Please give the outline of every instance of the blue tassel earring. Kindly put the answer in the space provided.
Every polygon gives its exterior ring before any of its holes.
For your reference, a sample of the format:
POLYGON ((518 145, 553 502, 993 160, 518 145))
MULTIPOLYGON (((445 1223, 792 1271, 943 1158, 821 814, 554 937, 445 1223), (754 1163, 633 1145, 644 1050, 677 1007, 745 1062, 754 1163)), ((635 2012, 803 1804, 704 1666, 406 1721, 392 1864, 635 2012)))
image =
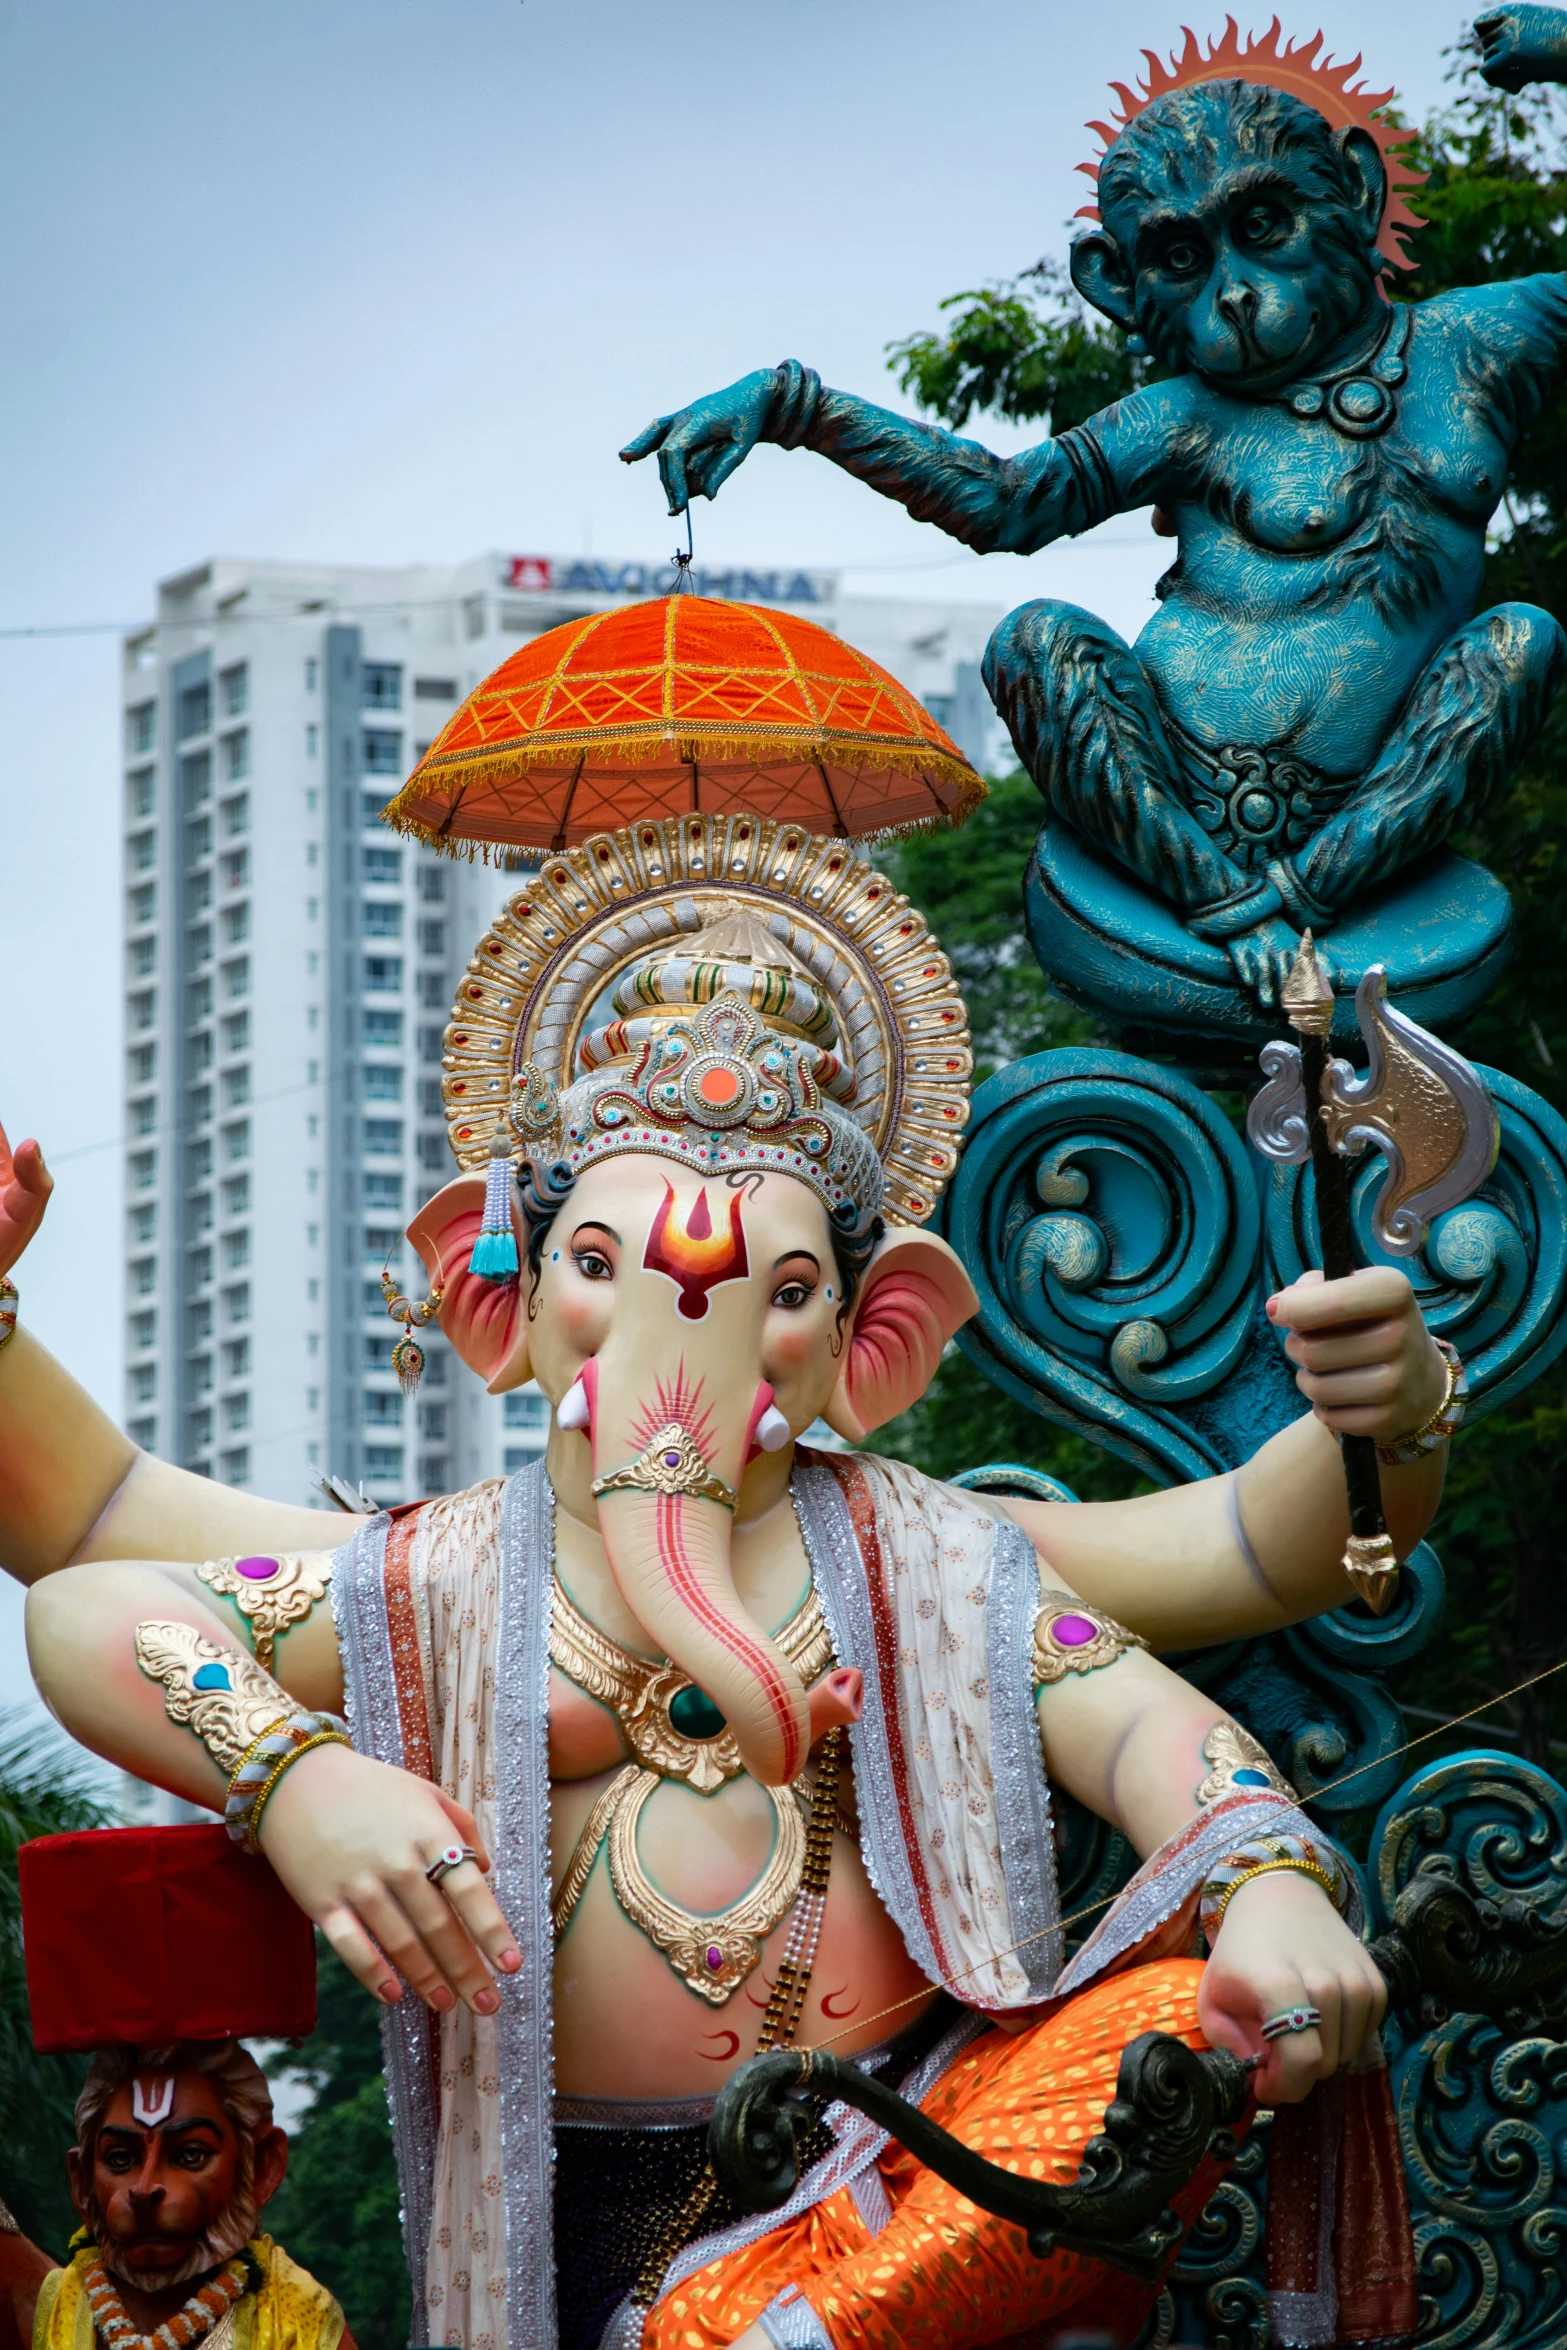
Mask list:
POLYGON ((497 1282, 518 1276, 519 1264, 512 1214, 513 1171, 506 1132, 498 1123, 492 1143, 481 1226, 472 1251, 469 1270, 475 1275, 497 1282))

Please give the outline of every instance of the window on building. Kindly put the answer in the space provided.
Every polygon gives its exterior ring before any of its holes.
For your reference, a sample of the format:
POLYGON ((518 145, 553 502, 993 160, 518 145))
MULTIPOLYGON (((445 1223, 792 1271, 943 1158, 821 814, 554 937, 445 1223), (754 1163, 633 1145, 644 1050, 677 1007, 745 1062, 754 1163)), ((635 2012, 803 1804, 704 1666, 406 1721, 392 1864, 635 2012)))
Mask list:
MULTIPOLYGON (((315 723, 308 723, 305 730, 307 757, 313 758, 318 755, 319 745, 319 726, 315 723)), ((310 796, 313 805, 313 795, 310 796)))
POLYGON ((224 1266, 229 1271, 241 1270, 248 1266, 250 1258, 250 1234, 247 1228, 225 1233, 222 1243, 224 1266))
POLYGON ((129 1160, 129 1186, 136 1191, 154 1188, 156 1181, 157 1155, 155 1150, 148 1149, 132 1153, 129 1160))
POLYGON ((153 812, 155 794, 154 771, 149 767, 132 773, 127 780, 127 813, 131 820, 145 818, 153 812))
POLYGON ((369 1261, 379 1264, 394 1256, 400 1249, 403 1236, 399 1226, 374 1225, 365 1227, 363 1236, 364 1252, 369 1261))
POLYGON ((425 1383, 432 1387, 445 1386, 447 1379, 447 1356, 445 1350, 435 1339, 433 1333, 425 1337, 426 1357, 425 1383))
POLYGON ((189 1288, 198 1288, 210 1285, 213 1277, 213 1257, 210 1245, 203 1244, 187 1251, 187 1279, 189 1288))
POLYGON ((225 1320, 229 1325, 249 1321, 251 1309, 251 1295, 250 1286, 247 1281, 224 1289, 222 1300, 225 1320))
POLYGON ((155 1258, 149 1257, 134 1262, 131 1267, 131 1285, 135 1294, 142 1295, 150 1294, 156 1289, 157 1262, 155 1258))
POLYGON ((426 1402, 421 1408, 422 1432, 427 1441, 443 1444, 447 1439, 448 1404, 441 1402, 426 1402))
POLYGON ((366 1390, 363 1399, 363 1415, 366 1425, 382 1427, 402 1427, 404 1398, 396 1389, 390 1390, 366 1390))
POLYGON ((144 872, 152 868, 156 860, 156 834, 150 830, 132 837, 127 844, 128 861, 133 872, 144 872))
POLYGON ((198 1452, 211 1444, 213 1427, 213 1415, 210 1407, 202 1407, 187 1413, 187 1442, 193 1452, 198 1452))
POLYGON ((213 1096, 210 1084, 200 1084, 188 1088, 186 1102, 187 1123, 193 1126, 205 1123, 211 1119, 213 1107, 213 1096))
POLYGON ((399 849, 367 845, 362 851, 364 879, 369 883, 395 886, 401 882, 402 853, 399 849))
POLYGON ((250 1122, 246 1119, 237 1121, 223 1129, 224 1155, 230 1162, 250 1156, 251 1139, 250 1122))
POLYGON ((454 679, 435 677, 415 677, 413 691, 415 699, 456 702, 459 691, 458 682, 454 679))
POLYGON ((188 1144, 186 1156, 186 1173, 188 1186, 199 1185, 210 1178, 212 1163, 212 1146, 210 1138, 204 1138, 188 1144))
POLYGON ((443 920, 427 918, 421 920, 418 927, 419 951, 423 956, 434 959, 444 959, 446 952, 446 925, 443 920))
POLYGON ((401 1120, 369 1116, 363 1122, 363 1147, 366 1152, 378 1155, 400 1156, 402 1151, 403 1126, 401 1120))
POLYGON ((370 1444, 365 1447, 365 1475, 374 1480, 400 1483, 403 1471, 403 1452, 401 1446, 370 1444))
POLYGON ((225 1178, 222 1185, 223 1212, 226 1218, 249 1213, 251 1194, 249 1173, 225 1178))
POLYGON ((547 1429, 550 1421, 550 1406, 547 1398, 532 1386, 506 1394, 503 1400, 504 1424, 508 1430, 524 1429, 533 1430, 547 1429))
POLYGON ((419 895, 425 903, 443 903, 446 895, 446 874, 443 868, 427 864, 421 867, 419 873, 419 895))
POLYGON ((192 982, 187 989, 187 1025, 194 1025, 210 1017, 212 1009, 212 983, 209 976, 192 982))
POLYGON ((232 998, 250 993, 251 973, 249 957, 239 957, 223 966, 222 974, 225 995, 232 998))
POLYGON ((250 828, 250 802, 248 793, 241 793, 223 801, 220 806, 223 831, 226 837, 233 838, 247 833, 250 828))
POLYGON ((362 797, 362 822, 367 827, 380 829, 382 810, 386 804, 384 795, 377 793, 364 793, 362 797))
POLYGON ((398 1011, 368 1010, 363 1015, 363 1034, 366 1045, 388 1048, 401 1048, 403 1027, 402 1014, 398 1011))
POLYGON ((144 1030, 154 1025, 156 999, 154 990, 149 989, 132 994, 128 999, 127 1010, 129 1027, 134 1031, 144 1030))
POLYGON ((149 1134, 155 1130, 157 1122, 157 1105, 155 1096, 147 1096, 132 1102, 130 1114, 130 1125, 132 1134, 138 1136, 149 1134))
POLYGON ((211 755, 204 750, 181 757, 180 772, 182 806, 187 813, 203 807, 210 797, 211 787, 211 755))
POLYGON ((419 1103, 422 1116, 433 1119, 444 1118, 441 1080, 432 1078, 422 1078, 419 1082, 419 1103))
POLYGON ((209 907, 211 900, 211 871, 204 870, 187 876, 184 891, 186 917, 190 918, 203 912, 209 907))
POLYGON ((367 662, 362 667, 362 705, 365 709, 395 711, 402 707, 402 664, 367 662))
POLYGON ((153 1206, 139 1206, 129 1211, 128 1226, 130 1242, 133 1246, 149 1244, 154 1238, 156 1211, 153 1206))
POLYGON ((225 1070, 222 1081, 224 1105, 225 1109, 237 1108, 249 1102, 251 1097, 251 1072, 248 1065, 225 1070))
POLYGON ((224 1341, 221 1349, 224 1380, 230 1380, 249 1377, 251 1363, 250 1339, 246 1336, 238 1339, 224 1341))
POLYGON ((182 741, 208 731, 211 724, 211 689, 207 680, 181 690, 178 699, 177 713, 178 725, 178 739, 182 741))
POLYGON ((219 685, 221 706, 224 716, 232 718, 244 715, 249 708, 249 687, 248 664, 241 662, 219 672, 219 685))
POLYGON ((238 781, 250 773, 250 733, 248 728, 239 728, 221 738, 224 779, 229 782, 238 781))
POLYGON ((223 909, 221 917, 223 937, 225 946, 233 946, 242 943, 249 938, 251 927, 251 908, 248 902, 223 909))
POLYGON ((372 1063, 365 1066, 363 1073, 365 1099, 380 1101, 401 1101, 403 1092, 403 1071, 399 1064, 372 1063))
POLYGON ((221 865, 221 884, 226 893, 248 887, 250 876, 250 863, 248 847, 228 852, 223 858, 221 865))
POLYGON ((242 1486, 248 1484, 251 1475, 250 1452, 248 1447, 240 1447, 225 1451, 220 1458, 221 1480, 232 1486, 242 1486))
POLYGON ((185 855, 187 865, 195 865, 210 854, 212 845, 211 818, 204 816, 187 824, 185 831, 185 855))
POLYGON ((384 939, 397 939, 402 937, 402 905, 395 901, 367 901, 362 906, 362 929, 365 936, 384 939))
POLYGON ((207 1300, 188 1306, 186 1314, 186 1346, 191 1348, 204 1343, 211 1335, 213 1316, 211 1301, 207 1300))
POLYGON ((403 965, 400 956, 366 956, 364 963, 363 984, 367 992, 393 993, 401 991, 403 965))
POLYGON ((250 1016, 247 1010, 235 1014, 225 1015, 221 1022, 222 1048, 225 1054, 249 1050, 250 1040, 250 1016))
POLYGON ((306 690, 310 692, 316 691, 318 686, 318 663, 317 658, 307 658, 305 665, 305 674, 306 690))
POLYGON ((127 745, 130 755, 134 756, 146 753, 154 748, 156 725, 156 703, 149 700, 132 708, 126 712, 127 745))
POLYGON ((129 1420, 127 1432, 132 1443, 146 1452, 156 1449, 157 1435, 157 1421, 155 1417, 137 1417, 129 1420))
POLYGON ((210 923, 192 927, 188 934, 187 943, 187 963, 193 967, 203 965, 211 960, 213 951, 213 935, 210 923))
POLYGON ((156 1309, 145 1309, 130 1316, 129 1332, 130 1344, 133 1350, 145 1352, 156 1344, 156 1309))
POLYGON ((362 1296, 362 1309, 365 1314, 379 1316, 384 1314, 385 1308, 384 1299, 378 1282, 367 1282, 363 1285, 362 1296))
POLYGON ((419 1029, 418 1037, 420 1058, 427 1062, 438 1061, 442 1058, 444 1046, 443 1031, 437 1027, 424 1026, 419 1029))
POLYGON ((188 1221, 192 1232, 206 1234, 213 1228, 213 1201, 211 1191, 201 1193, 190 1201, 188 1221))
MULTIPOLYGON (((387 1173, 366 1173, 363 1179, 364 1206, 370 1211, 401 1212, 403 1201, 403 1187, 400 1175, 387 1173)), ((378 1288, 372 1291, 374 1302, 371 1310, 379 1310, 382 1303, 378 1288)))
POLYGON ((128 918, 133 927, 148 924, 154 920, 156 911, 156 882, 145 882, 128 892, 128 918))
POLYGON ((135 979, 153 974, 156 967, 156 940, 152 937, 145 937, 131 941, 127 949, 128 975, 135 979))
POLYGON ((420 976, 419 999, 422 1006, 428 1009, 444 1007, 447 999, 447 984, 444 974, 439 971, 426 971, 420 976))
POLYGON ((447 1456, 442 1453, 424 1453, 419 1456, 419 1481, 426 1493, 441 1493, 449 1483, 449 1464, 447 1456))
POLYGON ((128 1055, 128 1080, 133 1086, 152 1082, 156 1069, 156 1044, 146 1044, 130 1048, 128 1055))
POLYGON ((248 1391, 227 1396, 223 1399, 222 1408, 225 1430, 230 1433, 242 1432, 250 1426, 250 1397, 248 1391))
POLYGON ((439 1172, 448 1165, 448 1143, 444 1134, 426 1133, 419 1138, 419 1163, 428 1172, 439 1172))
POLYGON ((400 776, 402 769, 402 736, 399 730, 366 727, 363 732, 361 746, 361 768, 363 773, 373 775, 400 776))
POLYGON ((144 1404, 155 1400, 157 1385, 157 1365, 152 1363, 135 1366, 130 1373, 130 1392, 133 1401, 144 1404))
POLYGON ((365 1339, 365 1368, 370 1371, 391 1371, 393 1350, 397 1340, 392 1336, 371 1335, 365 1339))

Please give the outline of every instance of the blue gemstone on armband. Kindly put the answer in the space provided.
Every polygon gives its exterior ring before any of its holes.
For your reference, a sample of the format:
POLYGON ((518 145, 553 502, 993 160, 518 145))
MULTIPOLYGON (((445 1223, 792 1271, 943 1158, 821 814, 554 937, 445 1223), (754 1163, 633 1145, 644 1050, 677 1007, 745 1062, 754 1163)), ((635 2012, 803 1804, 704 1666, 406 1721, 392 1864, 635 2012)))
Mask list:
POLYGON ((226 1666, 219 1662, 213 1661, 199 1665, 192 1677, 192 1687, 199 1691, 218 1690, 231 1690, 233 1686, 230 1674, 226 1666))
POLYGON ((1244 1786, 1265 1787, 1273 1784, 1267 1774, 1257 1770, 1245 1767, 1234 1770, 1233 1780, 1236 1785, 1244 1786))

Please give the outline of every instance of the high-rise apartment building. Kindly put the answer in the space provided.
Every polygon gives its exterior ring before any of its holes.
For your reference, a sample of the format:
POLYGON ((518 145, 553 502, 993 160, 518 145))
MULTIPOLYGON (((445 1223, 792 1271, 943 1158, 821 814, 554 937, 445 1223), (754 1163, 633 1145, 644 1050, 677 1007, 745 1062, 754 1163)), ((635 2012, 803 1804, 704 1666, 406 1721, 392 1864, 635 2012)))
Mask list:
MULTIPOLYGON (((441 1099, 443 1031, 468 954, 516 879, 504 869, 440 858, 382 826, 379 812, 463 696, 523 640, 572 616, 663 591, 669 566, 489 555, 463 565, 392 570, 215 560, 160 584, 157 620, 124 647, 126 1093, 126 1427, 144 1448, 223 1481, 301 1502, 317 1498, 313 1472, 334 1473, 389 1503, 518 1468, 542 1446, 548 1409, 534 1392, 489 1399, 432 1329, 418 1397, 400 1393, 379 1277, 386 1262, 406 1285, 421 1273, 401 1235, 414 1209, 453 1173, 441 1099)), ((698 591, 803 609, 901 677, 982 764, 995 739, 977 662, 995 613, 970 606, 844 596, 832 572, 697 572, 698 591)))

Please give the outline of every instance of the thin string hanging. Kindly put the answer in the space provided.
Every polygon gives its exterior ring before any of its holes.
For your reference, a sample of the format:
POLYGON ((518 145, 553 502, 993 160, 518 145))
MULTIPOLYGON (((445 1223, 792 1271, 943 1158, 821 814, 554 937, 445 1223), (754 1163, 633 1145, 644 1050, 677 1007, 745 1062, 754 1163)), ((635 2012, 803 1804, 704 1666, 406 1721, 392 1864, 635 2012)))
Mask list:
POLYGON ((676 579, 670 592, 675 596, 691 590, 691 567, 693 559, 693 544, 691 511, 689 503, 682 510, 687 530, 687 544, 684 551, 678 551, 670 558, 676 569, 676 579))

